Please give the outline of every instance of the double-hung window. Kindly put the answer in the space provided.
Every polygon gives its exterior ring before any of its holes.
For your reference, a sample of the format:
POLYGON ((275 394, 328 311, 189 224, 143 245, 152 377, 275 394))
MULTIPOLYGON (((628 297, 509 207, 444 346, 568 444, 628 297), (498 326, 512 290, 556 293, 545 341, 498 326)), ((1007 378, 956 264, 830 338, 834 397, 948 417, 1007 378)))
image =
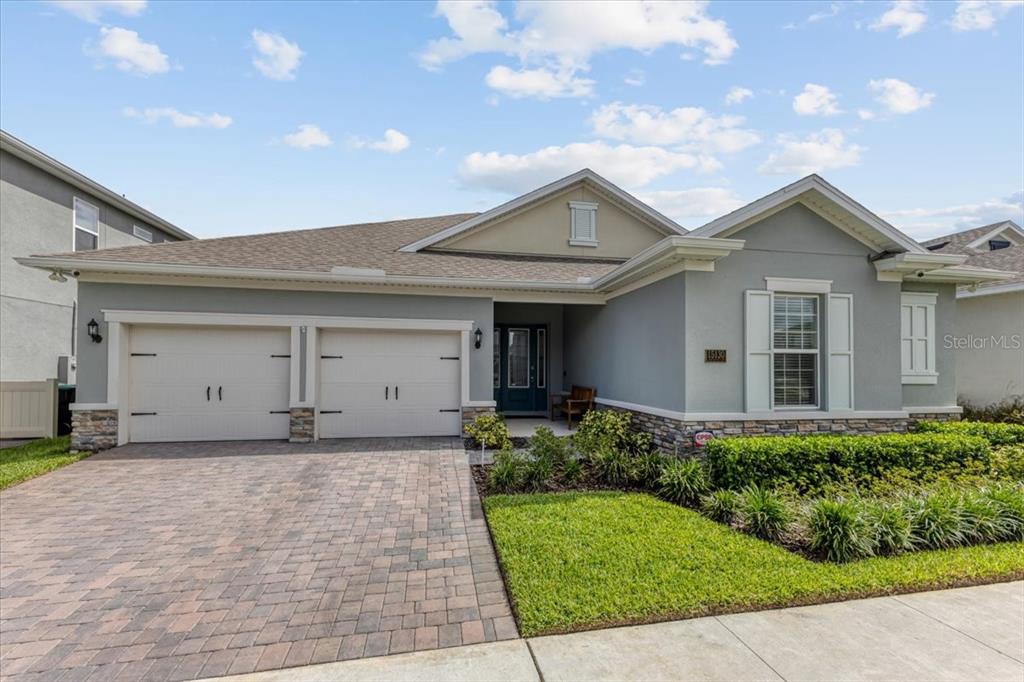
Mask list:
POLYGON ((95 250, 98 246, 99 211, 97 207, 76 197, 73 200, 73 218, 74 232, 73 251, 95 250))
POLYGON ((812 408, 818 406, 819 368, 819 325, 818 296, 775 294, 772 301, 772 395, 774 408, 812 408))

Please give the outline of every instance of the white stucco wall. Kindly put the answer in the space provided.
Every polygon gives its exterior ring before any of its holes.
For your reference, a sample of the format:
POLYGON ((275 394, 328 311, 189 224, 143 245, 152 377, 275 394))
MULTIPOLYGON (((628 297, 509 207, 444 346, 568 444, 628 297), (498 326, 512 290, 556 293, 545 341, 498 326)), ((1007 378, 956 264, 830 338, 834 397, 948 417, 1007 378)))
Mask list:
POLYGON ((958 299, 954 339, 939 338, 941 343, 954 347, 956 362, 957 390, 960 399, 979 406, 997 403, 1007 399, 1024 397, 1024 291, 958 299))

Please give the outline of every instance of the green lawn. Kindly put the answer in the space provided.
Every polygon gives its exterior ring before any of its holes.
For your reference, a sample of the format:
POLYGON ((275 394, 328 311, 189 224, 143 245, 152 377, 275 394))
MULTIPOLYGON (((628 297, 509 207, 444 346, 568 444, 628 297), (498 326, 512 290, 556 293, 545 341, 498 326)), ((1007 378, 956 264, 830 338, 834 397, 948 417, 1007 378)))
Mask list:
POLYGON ((59 438, 37 440, 15 447, 0 450, 0 490, 12 485, 48 472, 79 460, 90 453, 70 454, 69 449, 70 441, 69 437, 57 437, 59 438))
POLYGON ((709 520, 692 511, 643 494, 607 492, 497 496, 485 498, 484 506, 524 636, 611 625, 815 602, 1024 577, 1024 543, 976 546, 950 550, 910 553, 890 558, 875 558, 842 565, 818 563, 709 520))

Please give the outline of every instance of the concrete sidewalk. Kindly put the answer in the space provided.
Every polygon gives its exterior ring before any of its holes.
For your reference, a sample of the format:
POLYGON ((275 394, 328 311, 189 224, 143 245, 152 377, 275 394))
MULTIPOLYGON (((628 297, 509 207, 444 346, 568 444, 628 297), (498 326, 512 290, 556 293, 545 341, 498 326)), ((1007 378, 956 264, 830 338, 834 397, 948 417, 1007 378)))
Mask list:
POLYGON ((233 682, 317 682, 343 679, 347 681, 506 680, 541 682, 569 680, 973 680, 1024 682, 1024 581, 985 586, 585 632, 295 668, 221 679, 233 682))

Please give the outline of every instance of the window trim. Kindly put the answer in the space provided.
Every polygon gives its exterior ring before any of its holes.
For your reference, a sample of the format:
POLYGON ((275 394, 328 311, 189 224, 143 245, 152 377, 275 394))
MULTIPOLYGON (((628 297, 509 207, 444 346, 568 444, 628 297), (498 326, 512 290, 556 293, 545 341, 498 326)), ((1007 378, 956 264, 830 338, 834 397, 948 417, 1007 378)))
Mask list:
POLYGON ((903 291, 900 298, 900 345, 901 367, 901 384, 906 385, 936 385, 939 374, 936 368, 936 347, 935 328, 938 294, 934 292, 911 292, 903 291), (926 348, 926 366, 931 369, 921 370, 911 370, 903 366, 903 358, 902 347, 905 340, 918 340, 923 337, 909 336, 904 336, 902 320, 904 307, 911 307, 911 321, 913 317, 913 308, 917 306, 924 306, 926 310, 926 333, 924 337, 926 348))
POLYGON ((99 207, 73 194, 72 209, 72 251, 79 251, 76 247, 77 241, 77 231, 80 230, 95 237, 96 239, 96 248, 90 250, 96 250, 100 248, 99 243, 99 233, 100 211, 99 207), (77 220, 79 203, 91 208, 95 211, 96 219, 96 227, 95 231, 89 229, 78 225, 77 220))
POLYGON ((570 236, 569 243, 571 246, 596 247, 600 244, 597 238, 597 216, 598 204, 593 202, 570 201, 568 204, 570 209, 570 236), (577 211, 588 211, 591 213, 592 235, 592 239, 581 238, 577 234, 576 220, 577 216, 577 211))
POLYGON ((769 291, 770 301, 769 330, 770 354, 770 378, 769 391, 771 411, 817 411, 821 409, 821 364, 822 342, 822 318, 820 294, 794 293, 780 291, 769 291), (775 304, 777 295, 793 298, 809 299, 815 302, 816 337, 816 349, 787 349, 777 350, 775 344, 775 304), (777 405, 775 398, 775 360, 776 354, 794 354, 815 355, 815 372, 814 405, 777 405))
POLYGON ((535 380, 536 388, 547 388, 547 349, 546 345, 547 337, 547 330, 544 326, 536 329, 537 337, 537 358, 535 380))
POLYGON ((137 224, 133 224, 132 235, 148 243, 153 243, 154 235, 153 231, 137 224))
POLYGON ((492 335, 493 354, 492 363, 492 389, 500 389, 502 376, 501 367, 501 327, 494 327, 492 335), (494 373, 494 360, 497 360, 497 374, 494 373), (498 381, 495 383, 495 377, 498 381))

